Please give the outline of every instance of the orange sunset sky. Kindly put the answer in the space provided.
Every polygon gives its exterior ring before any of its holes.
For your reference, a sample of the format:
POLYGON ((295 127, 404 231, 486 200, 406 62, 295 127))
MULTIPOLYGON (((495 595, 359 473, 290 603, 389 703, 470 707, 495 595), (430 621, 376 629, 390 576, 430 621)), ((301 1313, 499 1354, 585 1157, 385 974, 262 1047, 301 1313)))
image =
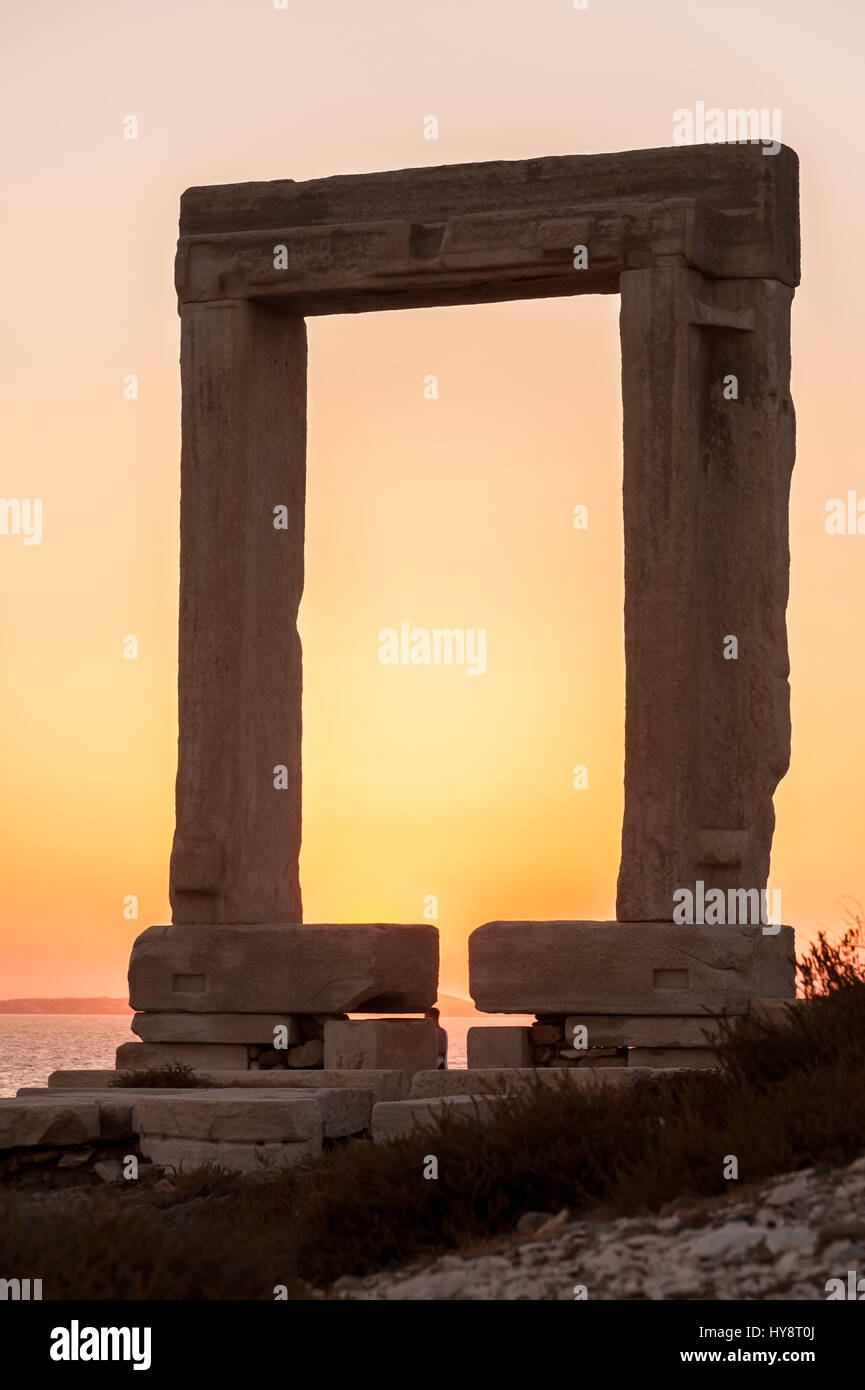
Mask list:
MULTIPOLYGON (((865 899, 862 835, 865 536, 826 534, 826 500, 865 492, 862 416, 864 312, 862 8, 852 0, 730 0, 722 7, 681 0, 593 0, 579 12, 570 0, 287 0, 170 0, 7 3, 2 77, 4 328, 1 340, 2 496, 43 499, 42 543, 0 534, 3 790, 0 812, 0 996, 122 994, 131 940, 148 924, 169 921, 167 886, 175 775, 179 468, 179 330, 172 276, 179 198, 185 186, 672 145, 676 109, 705 105, 780 109, 783 138, 801 157, 803 280, 793 305, 793 389, 799 436, 791 506, 792 766, 776 797, 777 825, 770 880, 804 943, 819 925, 839 930, 842 894, 865 899), (139 660, 123 659, 125 635, 139 637, 139 660), (138 376, 139 399, 124 400, 124 377, 138 376), (138 117, 138 140, 123 139, 126 116, 138 117), (424 139, 425 116, 438 117, 438 140, 424 139), (124 897, 135 894, 138 920, 123 918, 124 897)), ((303 893, 307 921, 421 921, 426 895, 438 896, 443 989, 466 994, 466 936, 488 918, 613 917, 622 810, 624 679, 618 297, 610 296, 311 319, 306 581, 301 613, 305 681, 303 893), (487 673, 475 679, 458 667, 382 667, 376 634, 407 619, 415 626, 487 629, 487 673), (572 767, 588 765, 589 789, 573 790, 572 767), (586 532, 571 525, 576 504, 590 509, 586 532), (426 375, 438 376, 439 400, 423 399, 426 375)))

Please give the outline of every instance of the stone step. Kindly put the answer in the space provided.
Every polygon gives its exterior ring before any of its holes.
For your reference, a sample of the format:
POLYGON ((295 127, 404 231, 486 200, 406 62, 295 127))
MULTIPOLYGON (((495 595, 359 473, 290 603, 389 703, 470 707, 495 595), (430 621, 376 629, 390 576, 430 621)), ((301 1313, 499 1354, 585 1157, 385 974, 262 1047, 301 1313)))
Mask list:
MULTIPOLYGON (((196 1074, 212 1083, 210 1088, 277 1089, 325 1089, 346 1087, 366 1090, 377 1100, 396 1100, 408 1096, 408 1080, 403 1070, 391 1069, 369 1070, 345 1069, 330 1069, 250 1071, 226 1071, 214 1070, 212 1074, 201 1068, 196 1074)), ((112 1087, 112 1095, 125 1089, 111 1086, 121 1073, 115 1070, 58 1070, 49 1075, 48 1087, 52 1092, 72 1090, 84 1091, 112 1087)), ((188 1088, 166 1088, 187 1093, 196 1089, 194 1084, 188 1088)))
POLYGON ((601 1067, 557 1068, 505 1068, 436 1070, 416 1073, 412 1081, 409 1099, 457 1095, 505 1094, 533 1089, 538 1085, 561 1085, 585 1088, 593 1086, 630 1086, 646 1078, 668 1075, 670 1071, 623 1066, 612 1068, 601 1067))
MULTIPOLYGON (((72 1104, 85 1103, 94 1105, 97 1110, 99 1126, 98 1137, 104 1141, 122 1140, 133 1135, 132 1112, 135 1096, 142 1092, 112 1089, 70 1090, 64 1092, 64 1100, 68 1099, 72 1104)), ((17 1099, 41 1105, 49 1105, 57 1101, 58 1091, 42 1088, 19 1088, 17 1099)))
POLYGON ((61 1100, 55 1095, 43 1102, 31 1103, 29 1099, 0 1098, 0 1150, 23 1148, 73 1146, 102 1138, 99 1104, 93 1097, 65 1097, 61 1100))
POLYGON ((500 1097, 466 1095, 447 1095, 430 1098, 417 1098, 394 1102, 380 1102, 373 1107, 372 1124, 372 1135, 375 1142, 411 1132, 420 1126, 430 1126, 443 1114, 457 1114, 468 1119, 482 1122, 490 1117, 500 1097))
MULTIPOLYGON (((288 1122, 311 1108, 320 1116, 322 1137, 335 1138, 361 1133, 369 1128, 374 1095, 368 1088, 217 1088, 211 1089, 131 1088, 69 1092, 67 1104, 87 1103, 97 1108, 103 1120, 97 1134, 102 1138, 120 1139, 138 1132, 137 1121, 154 1113, 164 1114, 164 1106, 171 1106, 180 1135, 188 1138, 207 1139, 213 1136, 195 1131, 201 1126, 199 1118, 187 1134, 181 1126, 192 1116, 210 1116, 218 1130, 233 1115, 247 1115, 250 1120, 259 1121, 264 1113, 281 1113, 288 1122), (146 1106, 151 1100, 158 1101, 161 1108, 155 1113, 146 1106)), ((56 1091, 22 1088, 17 1099, 41 1106, 57 1105, 56 1091)))
MULTIPOLYGON (((83 1090, 102 1089, 111 1085, 120 1073, 113 1069, 81 1069, 79 1070, 58 1070, 51 1073, 47 1081, 47 1089, 52 1090, 83 1090)), ((46 1088, 19 1088, 18 1095, 26 1095, 35 1090, 39 1092, 46 1088)))
POLYGON ((209 1096, 203 1094, 166 1096, 148 1095, 134 1098, 132 1109, 132 1124, 146 1152, 145 1142, 151 1138, 251 1144, 306 1143, 310 1152, 320 1151, 324 1130, 322 1109, 313 1094, 272 1097, 264 1094, 251 1097, 225 1091, 209 1096))
MULTIPOLYGON (((267 1165, 286 1168, 320 1153, 325 1129, 323 1109, 315 1092, 280 1094, 239 1092, 226 1089, 214 1092, 148 1094, 133 1101, 132 1122, 142 1153, 153 1162, 180 1171, 190 1171, 208 1162, 235 1171, 256 1171, 267 1165)), ((353 1097, 352 1091, 322 1093, 340 1100, 353 1097)), ((368 1093, 359 1093, 368 1105, 368 1093)))

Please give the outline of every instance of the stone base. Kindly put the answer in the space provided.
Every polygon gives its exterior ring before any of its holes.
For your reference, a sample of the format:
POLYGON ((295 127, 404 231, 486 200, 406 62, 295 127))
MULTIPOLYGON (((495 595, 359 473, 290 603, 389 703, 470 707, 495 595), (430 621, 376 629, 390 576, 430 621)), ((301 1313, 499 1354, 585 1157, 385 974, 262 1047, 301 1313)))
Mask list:
POLYGON ((792 999, 795 991, 794 929, 784 925, 768 936, 760 926, 709 926, 651 922, 633 923, 570 921, 498 921, 479 926, 469 937, 470 994, 481 1011, 506 1013, 689 1016, 746 1013, 753 999, 792 999))
POLYGON ((324 1030, 324 1069, 401 1069, 410 1077, 417 1071, 435 1068, 437 1058, 435 1025, 431 1019, 378 1019, 370 1020, 328 1022, 324 1030))
POLYGON ((428 924, 288 925, 196 925, 151 926, 133 944, 129 969, 130 1005, 143 1012, 215 1014, 272 1014, 418 1013, 434 1005, 437 992, 438 962, 438 930, 428 924))
POLYGON ((517 1026, 474 1026, 467 1030, 467 1065, 469 1069, 490 1068, 522 1068, 531 1067, 533 1063, 532 1047, 528 1028, 517 1026))

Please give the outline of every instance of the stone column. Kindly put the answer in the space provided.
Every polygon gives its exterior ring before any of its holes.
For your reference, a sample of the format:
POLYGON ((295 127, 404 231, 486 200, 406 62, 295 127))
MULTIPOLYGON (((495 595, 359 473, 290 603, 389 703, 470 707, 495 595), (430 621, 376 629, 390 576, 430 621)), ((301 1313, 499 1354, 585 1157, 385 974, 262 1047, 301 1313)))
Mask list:
POLYGON ((761 888, 766 885, 774 820, 772 795, 790 760, 790 720, 785 612, 788 590, 788 496, 794 453, 794 415, 789 392, 791 287, 770 279, 708 280, 695 271, 679 267, 629 271, 620 277, 624 447, 626 717, 625 804, 617 906, 618 921, 671 920, 675 888, 761 888))
POLYGON ((301 651, 296 621, 303 582, 306 404, 306 334, 304 320, 241 299, 182 305, 181 566, 179 652, 179 732, 175 835, 169 874, 174 923, 299 923, 302 919, 298 864, 301 830, 301 651))

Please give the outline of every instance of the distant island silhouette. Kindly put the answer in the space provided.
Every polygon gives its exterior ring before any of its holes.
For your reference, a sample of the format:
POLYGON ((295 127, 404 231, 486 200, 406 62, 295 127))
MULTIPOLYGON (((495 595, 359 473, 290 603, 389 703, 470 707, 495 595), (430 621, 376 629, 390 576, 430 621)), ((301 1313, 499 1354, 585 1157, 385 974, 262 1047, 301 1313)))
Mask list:
POLYGON ((20 1013, 45 1014, 107 1014, 132 1012, 126 999, 100 996, 80 998, 41 998, 41 997, 0 1000, 0 1014, 20 1013))
MULTIPOLYGON (((77 998, 49 998, 37 997, 0 1000, 0 1014, 26 1013, 31 1014, 109 1014, 133 1012, 126 999, 100 996, 77 998)), ((474 1016, 477 1012, 470 999, 441 993, 438 998, 438 1007, 443 1015, 449 1017, 474 1016)))

